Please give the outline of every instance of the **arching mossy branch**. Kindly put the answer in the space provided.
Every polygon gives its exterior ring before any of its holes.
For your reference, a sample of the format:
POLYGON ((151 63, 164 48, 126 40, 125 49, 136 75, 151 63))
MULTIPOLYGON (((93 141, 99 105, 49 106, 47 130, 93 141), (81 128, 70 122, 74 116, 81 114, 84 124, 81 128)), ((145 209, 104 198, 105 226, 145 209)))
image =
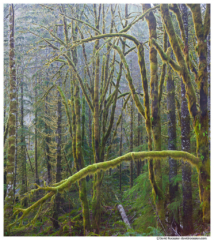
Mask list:
POLYGON ((105 38, 120 37, 124 37, 132 41, 137 45, 139 44, 139 41, 133 36, 128 34, 122 33, 106 33, 108 34, 103 34, 94 36, 89 38, 84 39, 75 41, 72 45, 71 47, 70 45, 70 49, 74 49, 75 48, 79 45, 85 43, 97 40, 105 38))
POLYGON ((196 157, 188 152, 180 151, 167 150, 165 151, 153 151, 135 152, 131 152, 119 157, 109 161, 96 163, 88 166, 82 169, 78 172, 66 179, 61 181, 60 183, 55 184, 55 187, 41 187, 37 185, 38 189, 31 190, 34 192, 40 190, 51 191, 29 207, 25 209, 18 208, 13 215, 16 215, 21 212, 23 213, 21 217, 16 219, 12 224, 8 225, 8 228, 10 228, 20 221, 25 217, 34 209, 42 204, 57 193, 62 192, 71 187, 71 185, 80 180, 91 174, 99 173, 101 170, 105 171, 111 168, 115 168, 123 162, 127 161, 128 162, 132 160, 136 161, 137 160, 141 159, 142 161, 149 158, 156 159, 164 159, 168 157, 178 160, 183 159, 184 161, 188 161, 191 165, 195 166, 198 171, 202 163, 201 159, 196 157))

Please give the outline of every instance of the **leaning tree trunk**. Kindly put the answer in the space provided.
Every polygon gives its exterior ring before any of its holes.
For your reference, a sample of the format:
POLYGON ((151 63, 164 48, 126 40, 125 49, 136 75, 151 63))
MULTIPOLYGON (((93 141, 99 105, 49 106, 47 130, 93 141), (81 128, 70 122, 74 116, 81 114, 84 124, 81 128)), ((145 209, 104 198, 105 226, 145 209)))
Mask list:
POLYGON ((16 70, 15 65, 14 34, 14 8, 12 3, 9 7, 9 34, 10 32, 9 39, 9 59, 10 81, 10 108, 9 117, 8 124, 9 122, 8 139, 8 152, 7 171, 7 175, 6 179, 7 185, 7 189, 5 201, 5 225, 3 226, 7 227, 8 222, 12 215, 13 215, 14 187, 14 165, 15 147, 15 143, 16 133, 15 129, 16 121, 16 107, 17 103, 16 98, 16 70))
MULTIPOLYGON (((182 177, 183 199, 183 235, 187 235, 193 232, 193 221, 192 217, 193 211, 192 199, 191 172, 191 165, 187 162, 183 162, 182 160, 182 177)), ((185 98, 186 93, 185 86, 182 80, 181 81, 181 147, 182 151, 190 152, 190 117, 188 109, 188 105, 186 97, 185 98)), ((185 48, 188 49, 188 13, 187 8, 185 4, 181 4, 180 7, 182 15, 183 25, 184 23, 185 39, 185 48)))

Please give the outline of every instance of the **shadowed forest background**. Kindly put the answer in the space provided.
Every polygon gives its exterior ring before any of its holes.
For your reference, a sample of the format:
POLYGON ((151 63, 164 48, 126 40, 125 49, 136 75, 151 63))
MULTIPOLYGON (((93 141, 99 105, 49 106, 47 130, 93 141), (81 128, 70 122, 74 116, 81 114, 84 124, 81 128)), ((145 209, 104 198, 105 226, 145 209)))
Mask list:
POLYGON ((4 236, 197 236, 210 236, 210 4, 4 4, 4 236))

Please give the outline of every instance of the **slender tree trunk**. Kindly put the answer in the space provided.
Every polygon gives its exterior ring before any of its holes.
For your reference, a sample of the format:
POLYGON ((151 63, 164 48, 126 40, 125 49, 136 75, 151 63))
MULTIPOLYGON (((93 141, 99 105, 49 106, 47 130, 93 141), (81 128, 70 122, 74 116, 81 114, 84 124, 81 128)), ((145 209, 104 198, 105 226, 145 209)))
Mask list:
MULTIPOLYGON (((131 97, 130 112, 131 112, 130 115, 131 113, 130 117, 131 115, 130 120, 130 152, 133 152, 133 115, 134 109, 133 104, 133 100, 131 97)), ((133 186, 133 160, 131 160, 130 163, 130 188, 134 187, 133 186)))
MULTIPOLYGON (((172 70, 170 66, 168 66, 167 73, 167 80, 166 78, 167 86, 167 112, 168 128, 168 149, 171 150, 176 150, 176 125, 175 104, 175 88, 174 81, 172 73, 172 70)), ((170 203, 174 202, 178 193, 178 183, 174 184, 174 180, 177 175, 177 161, 171 158, 169 158, 169 187, 170 203)), ((177 208, 170 211, 169 216, 170 225, 174 228, 172 229, 177 229, 177 232, 180 233, 179 209, 178 207, 177 208)), ((171 58, 173 57, 173 53, 171 51, 171 58)), ((174 234, 174 232, 171 233, 174 234)))
MULTIPOLYGON (((96 163, 100 162, 100 156, 99 158, 100 150, 99 146, 100 142, 99 120, 99 54, 96 58, 95 68, 94 83, 94 107, 93 120, 94 150, 94 162, 96 163)), ((93 191, 92 206, 92 220, 93 218, 92 224, 92 228, 96 231, 94 232, 99 233, 99 229, 101 212, 101 198, 100 194, 101 186, 101 181, 102 181, 101 177, 103 173, 99 172, 94 175, 93 191)), ((97 8, 96 4, 94 4, 94 8, 95 20, 96 29, 99 29, 99 23, 100 11, 97 16, 97 8)), ((96 52, 99 48, 99 40, 95 40, 95 50, 96 52)))
MULTIPOLYGON (((142 132, 141 121, 142 117, 140 113, 138 113, 138 132, 137 145, 140 146, 141 144, 141 138, 142 132)), ((141 175, 140 174, 141 168, 141 160, 138 160, 137 163, 137 176, 141 175)))
MULTIPOLYGON (((37 134, 38 136, 37 129, 37 117, 38 119, 37 112, 37 86, 38 88, 37 83, 37 75, 36 73, 35 80, 35 129, 34 136, 35 134, 34 141, 35 141, 34 144, 34 154, 35 170, 35 182, 39 185, 38 168, 38 159, 37 150, 38 152, 37 147, 37 134)), ((37 191, 36 193, 37 199, 39 196, 39 191, 37 191)))
POLYGON ((9 122, 8 139, 8 151, 7 172, 7 176, 6 180, 7 184, 7 189, 5 201, 5 224, 4 226, 6 227, 13 213, 14 190, 14 166, 15 148, 15 144, 16 132, 15 128, 16 124, 16 110, 17 106, 16 95, 16 72, 15 63, 14 36, 14 8, 12 3, 9 7, 9 34, 10 32, 9 39, 9 60, 10 82, 10 108, 9 117, 8 124, 9 122))
MULTIPOLYGON (((72 106, 72 132, 73 136, 72 145, 73 155, 75 163, 77 170, 78 171, 85 167, 84 160, 82 152, 82 141, 83 141, 81 137, 81 120, 80 111, 81 107, 80 100, 79 87, 77 84, 77 80, 75 76, 74 75, 73 81, 71 86, 72 102, 71 100, 72 106), (73 84, 75 88, 73 93, 73 84)), ((81 201, 83 218, 84 235, 91 231, 90 218, 88 201, 87 197, 86 184, 86 180, 85 178, 79 181, 79 196, 81 201)), ((78 60, 77 56, 77 52, 75 49, 72 53, 75 66, 77 65, 78 60)), ((75 34, 77 30, 76 25, 74 29, 72 25, 73 40, 77 40, 75 34)))
POLYGON ((208 101, 207 99, 208 103, 208 127, 209 129, 208 134, 209 150, 209 156, 210 154, 210 32, 207 37, 207 65, 208 81, 208 101))
MULTIPOLYGON (((62 162, 61 164, 62 158, 62 149, 61 151, 62 139, 62 101, 61 96, 59 91, 57 91, 57 127, 56 134, 57 132, 56 141, 57 145, 56 154, 56 182, 60 182, 62 179, 62 162)), ((57 229, 60 227, 58 220, 59 213, 60 207, 61 202, 62 204, 61 194, 57 192, 54 205, 53 222, 53 226, 56 230, 57 229)), ((64 38, 63 37, 63 27, 61 26, 59 26, 57 30, 57 34, 60 39, 64 38)), ((62 85, 62 80, 60 76, 59 75, 58 83, 61 88, 62 85)), ((60 65, 58 62, 58 67, 59 69, 60 65)))
MULTIPOLYGON (((192 200, 192 196, 191 175, 192 175, 191 171, 192 171, 190 163, 182 161, 182 177, 183 199, 183 235, 187 235, 193 232, 193 221, 192 217, 193 211, 192 200)), ((185 151, 190 152, 190 115, 188 109, 188 103, 187 103, 185 86, 182 80, 181 81, 181 147, 182 151, 185 151)), ((182 15, 183 25, 184 23, 185 39, 185 45, 187 49, 188 47, 188 13, 187 8, 185 4, 181 4, 180 7, 182 15)))
MULTIPOLYGON (((123 148, 122 149, 123 137, 123 111, 122 113, 123 105, 123 101, 122 99, 122 103, 121 114, 122 114, 121 119, 121 125, 120 140, 120 144, 119 155, 122 156, 122 152, 123 148)), ((121 192, 122 189, 122 164, 120 164, 119 169, 119 186, 121 192)))
MULTIPOLYGON (((75 98, 75 105, 76 125, 76 153, 77 165, 77 169, 78 171, 85 167, 82 151, 81 131, 80 114, 80 103, 79 88, 77 84, 75 88, 75 94, 74 92, 75 98)), ((90 229, 91 229, 90 222, 89 208, 88 204, 86 188, 86 180, 85 178, 79 181, 79 195, 82 205, 83 222, 84 230, 84 235, 86 235, 88 230, 89 233, 90 229)))
MULTIPOLYGON (((22 183, 20 192, 22 196, 23 195, 27 192, 27 178, 26 161, 26 153, 25 148, 26 146, 24 128, 24 96, 23 91, 24 79, 23 81, 24 75, 24 69, 21 78, 22 78, 20 86, 21 90, 20 109, 21 116, 20 114, 20 122, 21 134, 20 138, 21 148, 21 169, 22 183)), ((27 198, 24 198, 22 202, 22 204, 25 208, 27 205, 27 198)))
MULTIPOLYGON (((51 166, 50 151, 49 147, 50 139, 50 128, 46 122, 45 123, 45 132, 46 136, 45 140, 46 144, 46 151, 47 167, 48 177, 48 181, 47 181, 49 185, 50 185, 52 181, 51 172, 51 166)), ((49 100, 48 95, 47 95, 45 99, 45 115, 47 118, 48 114, 48 106, 47 104, 49 100)), ((46 85, 48 88, 49 82, 48 73, 47 71, 46 79, 47 83, 46 85)), ((46 59, 48 55, 48 48, 46 51, 46 59)))
MULTIPOLYGON (((18 151, 16 150, 18 150, 17 146, 18 142, 18 136, 17 132, 18 128, 18 111, 16 111, 16 133, 15 148, 15 161, 14 176, 14 202, 15 200, 15 195, 16 187, 17 167, 17 157, 18 153, 17 155, 18 151)), ((18 80, 16 80, 17 88, 16 87, 17 91, 17 95, 16 97, 17 105, 17 110, 18 108, 18 80)))

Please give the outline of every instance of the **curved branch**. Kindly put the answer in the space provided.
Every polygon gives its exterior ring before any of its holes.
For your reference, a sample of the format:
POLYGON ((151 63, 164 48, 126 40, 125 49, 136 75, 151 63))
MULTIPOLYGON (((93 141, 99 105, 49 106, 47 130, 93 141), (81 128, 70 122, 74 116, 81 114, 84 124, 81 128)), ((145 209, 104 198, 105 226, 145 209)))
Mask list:
POLYGON ((119 37, 124 37, 134 42, 136 46, 139 44, 139 41, 134 37, 130 35, 123 33, 106 33, 108 34, 104 34, 98 35, 88 38, 80 40, 74 42, 74 46, 73 44, 70 48, 71 49, 75 48, 79 45, 83 43, 97 40, 104 38, 119 37))
MULTIPOLYGON (((141 159, 141 161, 145 160, 150 158, 163 160, 165 158, 170 157, 176 160, 184 159, 182 160, 187 161, 192 165, 195 166, 198 172, 202 163, 201 159, 187 152, 181 151, 168 150, 164 151, 151 151, 135 152, 131 152, 119 157, 109 161, 96 163, 88 166, 82 169, 78 172, 66 179, 61 181, 60 185, 53 187, 41 187, 37 185, 39 190, 41 189, 47 191, 51 191, 29 207, 25 209, 18 209, 14 212, 14 216, 20 212, 23 213, 21 217, 16 219, 12 224, 8 225, 8 229, 15 225, 15 223, 23 219, 26 215, 30 213, 31 210, 41 205, 42 204, 54 195, 59 192, 61 192, 71 187, 71 185, 80 180, 84 178, 90 174, 94 174, 101 171, 101 170, 105 171, 111 168, 115 168, 120 164, 125 161, 129 161, 133 160, 135 161, 141 159)), ((36 192, 35 188, 32 192, 36 192)))

